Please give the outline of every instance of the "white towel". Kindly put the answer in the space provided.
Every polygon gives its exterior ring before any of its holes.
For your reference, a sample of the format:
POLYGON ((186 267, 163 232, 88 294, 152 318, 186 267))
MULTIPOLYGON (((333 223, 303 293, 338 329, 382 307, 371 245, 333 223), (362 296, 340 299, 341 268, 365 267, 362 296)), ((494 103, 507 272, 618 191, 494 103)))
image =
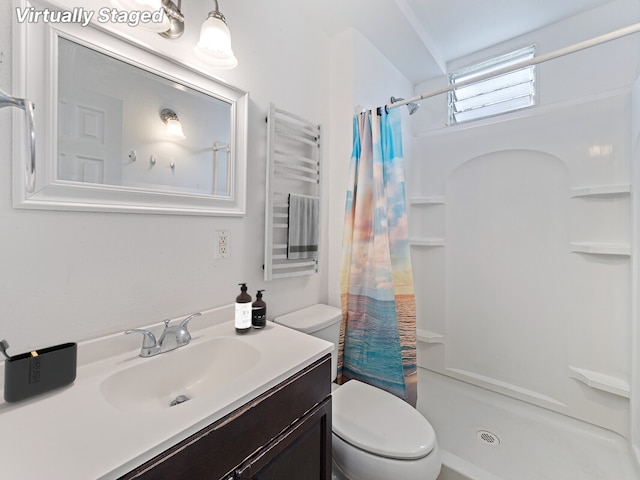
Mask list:
POLYGON ((293 194, 289 194, 288 235, 287 259, 308 259, 317 258, 319 231, 319 219, 320 197, 293 194))

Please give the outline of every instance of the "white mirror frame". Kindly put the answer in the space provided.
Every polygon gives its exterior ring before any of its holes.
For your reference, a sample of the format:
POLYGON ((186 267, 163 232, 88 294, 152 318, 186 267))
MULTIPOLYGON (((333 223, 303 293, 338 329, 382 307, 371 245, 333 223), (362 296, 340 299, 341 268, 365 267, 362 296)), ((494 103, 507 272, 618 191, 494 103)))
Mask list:
MULTIPOLYGON (((31 99, 35 104, 36 158, 35 188, 31 194, 25 187, 28 173, 25 166, 30 154, 26 139, 29 135, 22 111, 15 109, 13 121, 13 206, 17 208, 171 214, 240 216, 246 214, 246 184, 248 93, 220 82, 168 59, 161 57, 92 26, 84 27, 77 24, 34 22, 18 23, 14 16, 14 57, 13 72, 14 96, 31 99), (61 36, 222 100, 231 104, 231 135, 233 176, 230 197, 168 192, 118 186, 65 181, 56 179, 57 133, 57 59, 58 39, 61 36)), ((31 6, 26 0, 17 0, 15 5, 31 6)))

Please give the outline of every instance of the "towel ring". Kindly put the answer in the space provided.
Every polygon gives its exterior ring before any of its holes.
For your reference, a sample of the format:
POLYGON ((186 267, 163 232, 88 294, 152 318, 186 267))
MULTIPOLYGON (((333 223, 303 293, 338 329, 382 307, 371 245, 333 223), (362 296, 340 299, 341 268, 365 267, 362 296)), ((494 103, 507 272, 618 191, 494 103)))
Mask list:
POLYGON ((13 97, 0 89, 0 108, 9 107, 17 107, 25 111, 27 127, 28 142, 30 153, 30 157, 25 166, 26 170, 25 185, 27 192, 31 193, 35 190, 36 172, 36 152, 35 129, 34 112, 35 106, 34 102, 30 100, 13 97))

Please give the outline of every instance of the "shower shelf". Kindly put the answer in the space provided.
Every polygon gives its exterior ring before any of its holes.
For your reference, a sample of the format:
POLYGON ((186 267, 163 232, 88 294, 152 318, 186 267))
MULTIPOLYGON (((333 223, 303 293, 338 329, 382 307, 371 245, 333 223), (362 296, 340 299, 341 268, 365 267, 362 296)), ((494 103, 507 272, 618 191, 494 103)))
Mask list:
POLYGON ((408 243, 412 246, 425 247, 445 247, 445 238, 410 238, 408 243))
POLYGON ((569 377, 577 380, 592 388, 603 391, 626 398, 629 398, 630 394, 630 387, 628 382, 613 376, 571 366, 570 367, 569 377))
POLYGON ((446 204, 445 197, 443 196, 433 196, 431 197, 418 197, 410 199, 410 205, 442 205, 446 204))
POLYGON ((432 344, 445 344, 445 336, 431 331, 421 329, 417 329, 417 341, 432 344))
POLYGON ((631 256, 631 249, 629 244, 600 243, 586 242, 570 242, 571 252, 598 255, 606 255, 631 256))
POLYGON ((622 184, 620 185, 594 186, 578 188, 571 188, 571 198, 581 197, 613 196, 617 196, 630 194, 631 190, 631 186, 628 184, 622 184))

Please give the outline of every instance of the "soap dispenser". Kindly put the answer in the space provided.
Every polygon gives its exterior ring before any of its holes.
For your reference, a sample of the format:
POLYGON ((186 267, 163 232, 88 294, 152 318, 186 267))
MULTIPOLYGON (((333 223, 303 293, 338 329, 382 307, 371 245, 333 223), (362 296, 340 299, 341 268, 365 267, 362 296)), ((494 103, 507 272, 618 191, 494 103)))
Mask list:
POLYGON ((251 322, 253 327, 258 329, 265 327, 266 323, 266 303, 262 299, 262 292, 265 290, 258 290, 256 294, 256 299, 252 305, 252 318, 251 322))
POLYGON ((246 283, 241 283, 241 293, 236 297, 235 308, 235 328, 236 332, 242 334, 246 333, 251 329, 252 307, 251 302, 252 298, 247 292, 247 288, 246 283))

